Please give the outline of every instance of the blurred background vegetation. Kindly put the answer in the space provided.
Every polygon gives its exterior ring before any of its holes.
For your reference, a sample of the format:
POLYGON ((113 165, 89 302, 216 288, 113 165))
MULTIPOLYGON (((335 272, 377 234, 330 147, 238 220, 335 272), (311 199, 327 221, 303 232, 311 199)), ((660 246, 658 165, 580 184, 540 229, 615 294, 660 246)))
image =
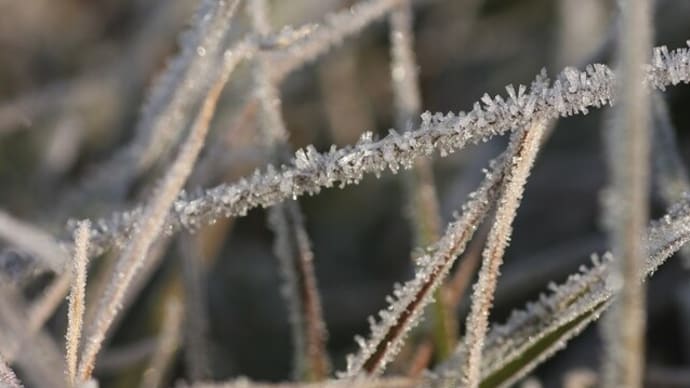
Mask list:
MULTIPOLYGON (((169 153, 125 187, 89 192, 82 180, 134 137, 134 128, 149 86, 179 48, 178 38, 188 25, 197 3, 191 0, 0 1, 0 204, 4 210, 66 239, 68 218, 98 218, 142 202, 171 158, 169 153)), ((202 318, 180 325, 178 349, 166 381, 193 376, 219 380, 242 375, 261 381, 283 381, 290 378, 292 352, 287 307, 280 293, 281 280, 263 210, 256 209, 242 219, 222 221, 193 235, 183 234, 160 244, 160 261, 141 279, 139 292, 132 296, 110 344, 101 354, 96 374, 103 387, 131 386, 139 381, 164 323, 166 301, 174 297, 184 301, 186 314, 202 318), (205 349, 206 361, 188 360, 188 348, 205 349)), ((609 61, 616 11, 612 0, 419 0, 415 3, 415 44, 424 108, 434 112, 469 110, 484 92, 503 95, 505 84, 528 84, 543 66, 553 75, 566 66, 609 61)), ((316 273, 329 335, 328 349, 336 369, 343 369, 345 355, 354 349, 353 335, 368 332, 367 317, 382 308, 393 284, 411 277, 413 243, 401 180, 389 173, 344 189, 327 189, 319 195, 300 199, 314 250, 316 273)), ((560 281, 589 260, 589 253, 607 249, 599 217, 600 193, 606 174, 601 142, 602 111, 560 122, 537 162, 516 221, 514 236, 503 268, 492 320, 504 320, 510 311, 537 295, 549 281, 560 281)), ((294 147, 313 144, 320 150, 354 143, 366 129, 384 136, 393 123, 388 26, 384 18, 315 62, 290 75, 282 85, 283 111, 294 147)), ((680 260, 672 260, 649 282, 648 380, 649 386, 690 385, 690 276, 680 260)), ((241 178, 269 160, 256 136, 256 106, 248 105, 250 62, 233 76, 220 103, 208 144, 188 186, 191 190, 241 178)), ((481 178, 481 168, 504 147, 506 139, 495 140, 434 161, 443 220, 448 220, 481 178)), ((599 332, 593 326, 535 372, 547 386, 560 386, 565 374, 576 368, 598 369, 599 332)), ((690 35, 690 1, 658 0, 655 45, 683 46, 690 35)), ((326 13, 353 5, 349 0, 272 0, 273 25, 317 23, 326 13)), ((30 255, 0 240, 0 261, 6 278, 22 287, 28 299, 36 296, 51 275, 28 276, 32 271, 30 255)), ((690 94, 686 86, 666 92, 682 155, 689 154, 690 94)), ((66 327, 66 308, 64 304, 49 322, 47 329, 61 339, 66 327)), ((107 254, 91 269, 88 296, 112 261, 107 254)), ((390 371, 404 373, 411 355, 404 352, 390 371)), ((244 14, 234 29, 239 39, 249 28, 244 14)), ((468 303, 462 303, 456 313, 463 323, 468 303)), ((663 202, 655 196, 655 216, 663 211, 663 202)))

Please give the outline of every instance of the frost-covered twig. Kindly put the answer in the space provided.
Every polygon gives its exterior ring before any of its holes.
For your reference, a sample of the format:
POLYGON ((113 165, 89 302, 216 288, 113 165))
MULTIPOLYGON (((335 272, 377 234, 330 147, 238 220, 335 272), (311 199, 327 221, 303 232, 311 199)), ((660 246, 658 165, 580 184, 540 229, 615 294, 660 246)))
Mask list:
POLYGON ((88 381, 93 370, 96 358, 106 334, 119 310, 128 287, 138 270, 144 265, 149 249, 164 228, 166 216, 187 179, 202 147, 220 95, 231 73, 244 55, 244 46, 240 45, 235 51, 225 55, 223 66, 218 71, 216 81, 207 94, 191 127, 190 132, 178 155, 138 221, 138 232, 122 254, 116 265, 112 280, 108 284, 102 297, 94 319, 87 332, 86 340, 79 367, 80 378, 88 381))
MULTIPOLYGON (((314 256, 304 222, 301 209, 297 200, 279 204, 269 209, 268 216, 269 226, 274 233, 274 251, 279 261, 285 281, 285 295, 290 313, 295 353, 293 362, 295 375, 300 380, 314 381, 323 380, 328 376, 330 365, 325 347, 327 335, 313 266, 314 256)), ((271 76, 272 64, 265 54, 260 54, 255 67, 254 75, 260 110, 260 129, 262 142, 277 163, 287 162, 290 146, 288 142, 288 133, 281 111, 280 93, 271 76)), ((265 0, 251 0, 249 8, 254 30, 262 36, 267 36, 271 31, 265 0)))
POLYGON ((610 388, 625 387, 642 387, 644 365, 646 302, 645 288, 636 279, 643 265, 645 254, 643 237, 649 217, 650 127, 650 115, 649 92, 638 80, 644 76, 644 65, 647 61, 652 45, 652 9, 650 0, 628 0, 620 2, 622 21, 618 36, 618 78, 615 86, 620 103, 613 111, 613 124, 606 135, 606 146, 610 176, 610 183, 605 209, 613 254, 616 258, 609 279, 615 289, 620 291, 605 319, 603 328, 605 345, 602 379, 602 386, 610 388))
MULTIPOLYGON (((591 268, 581 267, 580 273, 571 275, 563 285, 548 284, 549 295, 542 294, 538 300, 527 304, 527 309, 514 311, 506 323, 493 326, 486 338, 481 371, 482 383, 488 386, 510 386, 560 349, 564 348, 567 342, 598 317, 608 306, 614 293, 607 280, 611 270, 611 256, 607 254, 601 259, 594 254, 591 268)), ((664 217, 650 224, 647 235, 648 258, 636 279, 640 281, 653 274, 673 253, 690 240, 690 204, 687 199, 674 205, 664 217)), ((466 358, 466 347, 461 343, 450 359, 436 369, 435 381, 456 380, 463 373, 456 368, 466 358)))
MULTIPOLYGON (((280 172, 271 166, 235 183, 219 185, 194 195, 184 195, 177 200, 167 220, 166 230, 172 232, 182 227, 193 229, 223 217, 244 216, 251 208, 271 206, 288 198, 317 193, 324 187, 341 186, 358 183, 366 173, 381 174, 386 168, 396 172, 402 167, 409 168, 417 158, 428 156, 437 148, 443 156, 461 149, 469 143, 475 143, 525 125, 537 116, 546 118, 565 117, 609 104, 612 100, 614 75, 606 65, 588 65, 583 73, 567 67, 552 87, 528 92, 522 85, 516 90, 509 86, 507 100, 500 96, 493 99, 486 95, 482 98, 483 104, 475 102, 472 112, 446 115, 424 113, 420 128, 400 135, 394 132, 379 141, 373 141, 371 133, 365 133, 357 145, 340 149, 332 148, 329 152, 319 153, 312 147, 297 151, 290 166, 281 167, 280 172)), ((656 49, 653 62, 648 68, 644 80, 649 86, 664 90, 667 85, 689 82, 690 78, 690 54, 686 47, 670 52, 663 46, 656 49)), ((92 240, 93 254, 101 252, 115 242, 121 242, 131 235, 135 221, 141 214, 142 208, 115 214, 111 219, 94 225, 97 230, 92 240)))
POLYGON ((69 297, 68 320, 68 324, 66 336, 66 358, 68 383, 73 387, 77 387, 77 359, 82 331, 83 318, 85 307, 86 275, 88 263, 88 250, 90 226, 90 222, 86 220, 79 223, 78 227, 74 235, 75 245, 75 249, 72 266, 72 284, 69 297))
POLYGON ((536 122, 513 135, 521 141, 513 141, 518 150, 510 161, 511 166, 499 199, 494 222, 488 236, 485 248, 482 254, 483 258, 478 280, 474 287, 470 312, 467 319, 465 342, 468 354, 461 367, 463 375, 463 386, 471 388, 478 387, 480 382, 480 372, 482 356, 486 333, 489 325, 489 313, 493 303, 493 299, 504 254, 512 234, 512 225, 522 198, 524 188, 542 141, 547 123, 541 120, 536 122))

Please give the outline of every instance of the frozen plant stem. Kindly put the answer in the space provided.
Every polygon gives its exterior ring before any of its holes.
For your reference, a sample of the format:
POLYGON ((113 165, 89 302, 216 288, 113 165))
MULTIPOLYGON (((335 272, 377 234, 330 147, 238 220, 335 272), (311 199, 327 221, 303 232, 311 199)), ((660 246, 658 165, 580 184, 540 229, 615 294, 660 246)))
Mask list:
MULTIPOLYGON (((224 184, 207 189, 201 195, 183 196, 176 201, 165 228, 171 233, 183 227, 194 229, 218 219, 244 215, 252 208, 270 206, 289 198, 318 193, 323 187, 344 186, 357 183, 368 173, 379 174, 387 169, 397 171, 401 168, 409 168, 417 158, 430 156, 434 149, 440 149, 442 157, 466 146, 529 124, 534 117, 555 118, 587 113, 591 108, 599 108, 610 103, 613 96, 614 75, 607 66, 596 64, 587 66, 584 72, 566 67, 552 87, 528 91, 523 85, 517 88, 507 87, 508 96, 492 98, 486 94, 470 111, 457 114, 422 114, 422 123, 418 129, 399 135, 393 132, 379 141, 373 141, 371 133, 365 133, 356 145, 319 154, 313 147, 297 151, 291 164, 278 170, 272 167, 232 184, 224 184)), ((636 81, 663 90, 668 86, 690 81, 690 53, 686 47, 671 51, 663 46, 655 49, 652 64, 647 66, 645 76, 636 81)), ((122 241, 131 235, 143 209, 139 207, 127 212, 114 214, 111 219, 94 225, 96 232, 92 238, 92 255, 102 252, 115 242, 122 241)))
POLYGON ((72 283, 69 297, 68 320, 68 325, 66 337, 66 358, 68 382, 69 386, 76 387, 79 385, 77 381, 77 360, 80 344, 85 306, 86 275, 88 263, 88 250, 90 227, 90 223, 87 219, 80 222, 74 236, 74 254, 72 266, 72 283))
MULTIPOLYGON (((506 323, 493 326, 486 338, 482 364, 482 385, 493 387, 509 387, 557 351, 565 347, 568 341, 580 332, 610 306, 614 293, 607 279, 612 270, 612 256, 608 253, 600 257, 592 254, 592 267, 581 266, 579 272, 571 275, 562 285, 550 283, 547 291, 522 310, 513 311, 506 323)), ((641 281, 656 272, 663 263, 690 240, 690 201, 686 199, 673 205, 668 213, 648 226, 645 239, 647 243, 647 257, 636 280, 641 281)), ((466 357, 465 344, 460 344, 450 359, 434 370, 436 381, 457 381, 458 366, 466 357)))
POLYGON ((525 184, 537 155, 546 126, 546 121, 542 118, 513 135, 522 139, 519 144, 519 148, 514 158, 510 161, 512 165, 509 172, 499 200, 494 222, 488 236, 483 255, 482 264, 471 300, 471 308, 467 319, 465 343, 468 350, 468 355, 461 367, 463 374, 463 386, 473 388, 478 387, 480 380, 481 358, 488 326, 489 313, 492 305, 500 267, 512 233, 512 224, 521 201, 525 184))
POLYGON ((108 283, 89 329, 79 366, 79 375, 84 381, 89 379, 95 365, 96 357, 101 347, 107 332, 121 307, 128 288, 138 270, 144 266, 149 249, 160 234, 165 223, 165 219, 188 177, 203 145, 220 95, 230 75, 238 63, 244 56, 244 47, 240 44, 235 50, 225 55, 215 83, 211 87, 202 103, 198 113, 191 125, 189 133, 178 155, 143 212, 138 222, 139 226, 138 231, 127 246, 116 264, 112 280, 108 283))
MULTIPOLYGON (((319 297, 313 263, 314 257, 298 201, 290 201, 272 206, 268 211, 269 225, 275 235, 274 250, 282 270, 285 282, 285 295, 289 306, 295 352, 294 359, 294 375, 300 380, 313 381, 323 380, 328 376, 330 365, 325 347, 327 335, 319 297)), ((274 162, 284 163, 289 161, 290 147, 288 140, 288 132, 282 116, 279 90, 271 75, 271 63, 264 54, 259 53, 254 71, 255 90, 259 101, 261 137, 265 147, 273 157, 274 162)), ((267 37, 271 32, 266 0, 250 0, 248 4, 250 15, 254 29, 260 36, 267 37)))
POLYGON ((620 291, 605 319, 604 326, 605 347, 603 369, 603 386, 610 388, 624 387, 629 388, 641 387, 644 367, 645 291, 643 284, 637 281, 645 259, 644 234, 649 215, 649 178, 650 108, 648 91, 638 80, 644 77, 644 66, 651 51, 651 8, 649 0, 626 0, 620 2, 622 22, 618 37, 618 78, 615 86, 619 102, 613 113, 613 123, 606 138, 611 183, 605 209, 610 233, 612 250, 615 260, 609 280, 613 289, 620 291))
MULTIPOLYGON (((418 85, 418 74, 413 45, 413 12, 410 0, 403 0, 390 14, 391 71, 396 117, 396 127, 401 128, 410 128, 421 112, 421 97, 418 85)), ((439 240, 441 232, 440 212, 434 180, 432 159, 421 159, 416 161, 412 172, 403 175, 407 187, 408 205, 411 216, 411 224, 416 246, 425 247, 439 240)), ((442 293, 439 288, 435 293, 433 309, 428 312, 433 316, 431 329, 437 355, 442 359, 446 358, 453 349, 457 324, 448 310, 442 293)))
POLYGON ((240 0, 202 0, 192 21, 192 27, 180 36, 180 52, 168 65, 165 71, 156 81, 150 91, 135 130, 135 136, 132 141, 96 169, 84 179, 85 184, 97 190, 122 191, 122 187, 128 187, 133 179, 148 169, 165 153, 171 149, 182 133, 188 117, 192 114, 195 102, 202 98, 204 93, 212 83, 213 66, 217 65, 216 59, 221 52, 231 22, 240 0))
MULTIPOLYGON (((371 335, 368 341, 358 335, 355 339, 360 348, 358 352, 347 357, 347 370, 338 376, 342 377, 375 376, 381 374, 386 366, 398 352, 408 332, 418 323, 422 311, 433 300, 432 295, 442 284, 458 256, 463 252, 468 242, 500 194, 505 179, 524 141, 522 137, 514 136, 507 149, 499 156, 490 162, 489 169, 485 171, 486 176, 477 189, 469 195, 469 199, 462 207, 462 212, 454 221, 449 223, 443 236, 431 246, 426 247, 427 254, 418 259, 418 267, 414 277, 401 286, 396 285, 393 297, 388 298, 389 306, 379 312, 380 321, 376 322, 374 318, 370 318, 371 335)), ((531 85, 535 90, 545 90, 548 80, 540 78, 531 85)), ((524 136, 529 132, 523 130, 518 132, 524 136)))

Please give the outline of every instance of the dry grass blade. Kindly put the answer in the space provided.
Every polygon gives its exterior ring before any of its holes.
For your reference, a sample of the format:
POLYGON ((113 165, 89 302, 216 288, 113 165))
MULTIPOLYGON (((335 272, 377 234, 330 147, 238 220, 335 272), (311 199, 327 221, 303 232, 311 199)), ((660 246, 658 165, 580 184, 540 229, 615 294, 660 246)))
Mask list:
POLYGON ((90 222, 86 220, 80 222, 74 236, 75 244, 75 251, 72 266, 72 284, 69 297, 68 318, 68 324, 66 336, 66 359, 68 383, 73 387, 78 386, 77 377, 77 360, 80 343, 85 305, 86 277, 88 262, 88 250, 90 226, 90 222))
POLYGON ((626 387, 633 388, 642 386, 644 365, 645 312, 646 298, 645 288, 636 279, 643 265, 645 248, 642 237, 649 219, 650 123, 649 91, 638 81, 644 77, 644 67, 652 47, 652 9, 650 0, 621 1, 622 24, 618 37, 619 46, 618 50, 619 72, 616 88, 620 103, 613 111, 613 124, 606 136, 610 175, 610 187, 605 209, 609 228, 613 255, 617 258, 609 281, 620 291, 605 319, 604 332, 605 347, 602 379, 603 387, 626 387))
POLYGON ((244 56, 244 46, 240 45, 231 55, 226 55, 215 84, 208 92, 195 119, 191 126, 190 132, 179 153, 145 210, 139 222, 139 232, 126 248, 116 265, 112 280, 108 285, 97 309, 95 319, 87 332, 85 347, 80 360, 79 371, 80 378, 88 380, 94 367, 96 358, 108 330, 120 307, 128 287, 138 270, 144 263, 149 249, 159 235, 165 223, 165 219, 188 177, 202 147, 219 97, 227 80, 237 64, 244 56))
POLYGON ((544 135, 547 124, 545 120, 539 120, 514 135, 521 140, 518 144, 518 149, 511 161, 511 166, 499 200, 494 223, 489 233, 483 255, 482 264, 477 282, 474 286, 470 312, 467 318, 467 333, 465 339, 468 355, 461 367, 463 371, 463 386, 474 388, 479 386, 482 355, 486 334, 489 324, 489 313, 493 304, 493 300, 501 264, 512 233, 512 225, 522 198, 525 184, 537 155, 544 135))

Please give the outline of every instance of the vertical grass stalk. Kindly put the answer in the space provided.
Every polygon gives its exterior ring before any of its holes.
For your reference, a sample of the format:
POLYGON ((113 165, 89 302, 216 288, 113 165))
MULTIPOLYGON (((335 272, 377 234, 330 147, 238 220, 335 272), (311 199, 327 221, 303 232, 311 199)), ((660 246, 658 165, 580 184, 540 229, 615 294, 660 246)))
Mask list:
POLYGON ((464 361, 462 367, 463 374, 462 381, 464 387, 475 388, 480 385, 482 353, 489 322, 489 313, 492 306, 501 264, 512 233, 512 224, 521 201, 525 184, 537 155, 546 127, 546 120, 539 119, 531 125, 524 128, 514 135, 519 137, 524 136, 515 155, 510 162, 512 166, 498 202, 494 223, 489 233, 483 255, 482 264, 477 282, 474 286, 470 312, 467 318, 465 344, 467 351, 467 357, 464 361))
POLYGON ((606 147, 608 155, 610 174, 610 187, 605 210, 610 233, 612 252, 616 259, 609 280, 609 285, 618 295, 604 321, 605 350, 603 368, 603 387, 624 387, 633 388, 642 386, 642 374, 644 369, 645 291, 644 285, 637 280, 645 259, 644 234, 649 215, 649 202, 650 105, 648 91, 641 81, 645 76, 644 66, 651 54, 651 5, 649 0, 627 0, 620 2, 622 22, 618 37, 618 77, 615 85, 619 102, 613 112, 613 124, 606 136, 606 147))
MULTIPOLYGON (((294 359, 294 372, 297 379, 309 381, 318 381, 326 378, 330 370, 330 364, 325 347, 327 336, 314 270, 314 257, 299 204, 295 200, 278 204, 268 210, 269 226, 275 234, 274 251, 279 261, 286 284, 285 293, 288 303, 295 352, 294 359)), ((264 54, 258 54, 254 73, 255 91, 259 101, 261 134, 264 145, 278 164, 289 162, 290 146, 288 139, 288 132, 282 116, 280 94, 271 71, 271 63, 264 54)), ((251 20, 255 31, 265 37, 271 33, 266 0, 251 0, 248 5, 251 20)))
MULTIPOLYGON (((421 94, 419 90, 417 66, 414 53, 413 14, 412 6, 410 0, 405 0, 390 13, 391 72, 396 116, 396 127, 401 128, 411 128, 414 120, 418 119, 421 109, 421 94)), ((433 171, 432 160, 428 159, 417 160, 412 172, 405 174, 409 209, 411 213, 411 223, 416 246, 423 247, 428 246, 440 239, 442 227, 433 171)), ((445 359, 455 346, 457 323, 447 307, 440 288, 435 291, 433 308, 428 312, 432 314, 432 336, 436 353, 439 358, 445 359)))

